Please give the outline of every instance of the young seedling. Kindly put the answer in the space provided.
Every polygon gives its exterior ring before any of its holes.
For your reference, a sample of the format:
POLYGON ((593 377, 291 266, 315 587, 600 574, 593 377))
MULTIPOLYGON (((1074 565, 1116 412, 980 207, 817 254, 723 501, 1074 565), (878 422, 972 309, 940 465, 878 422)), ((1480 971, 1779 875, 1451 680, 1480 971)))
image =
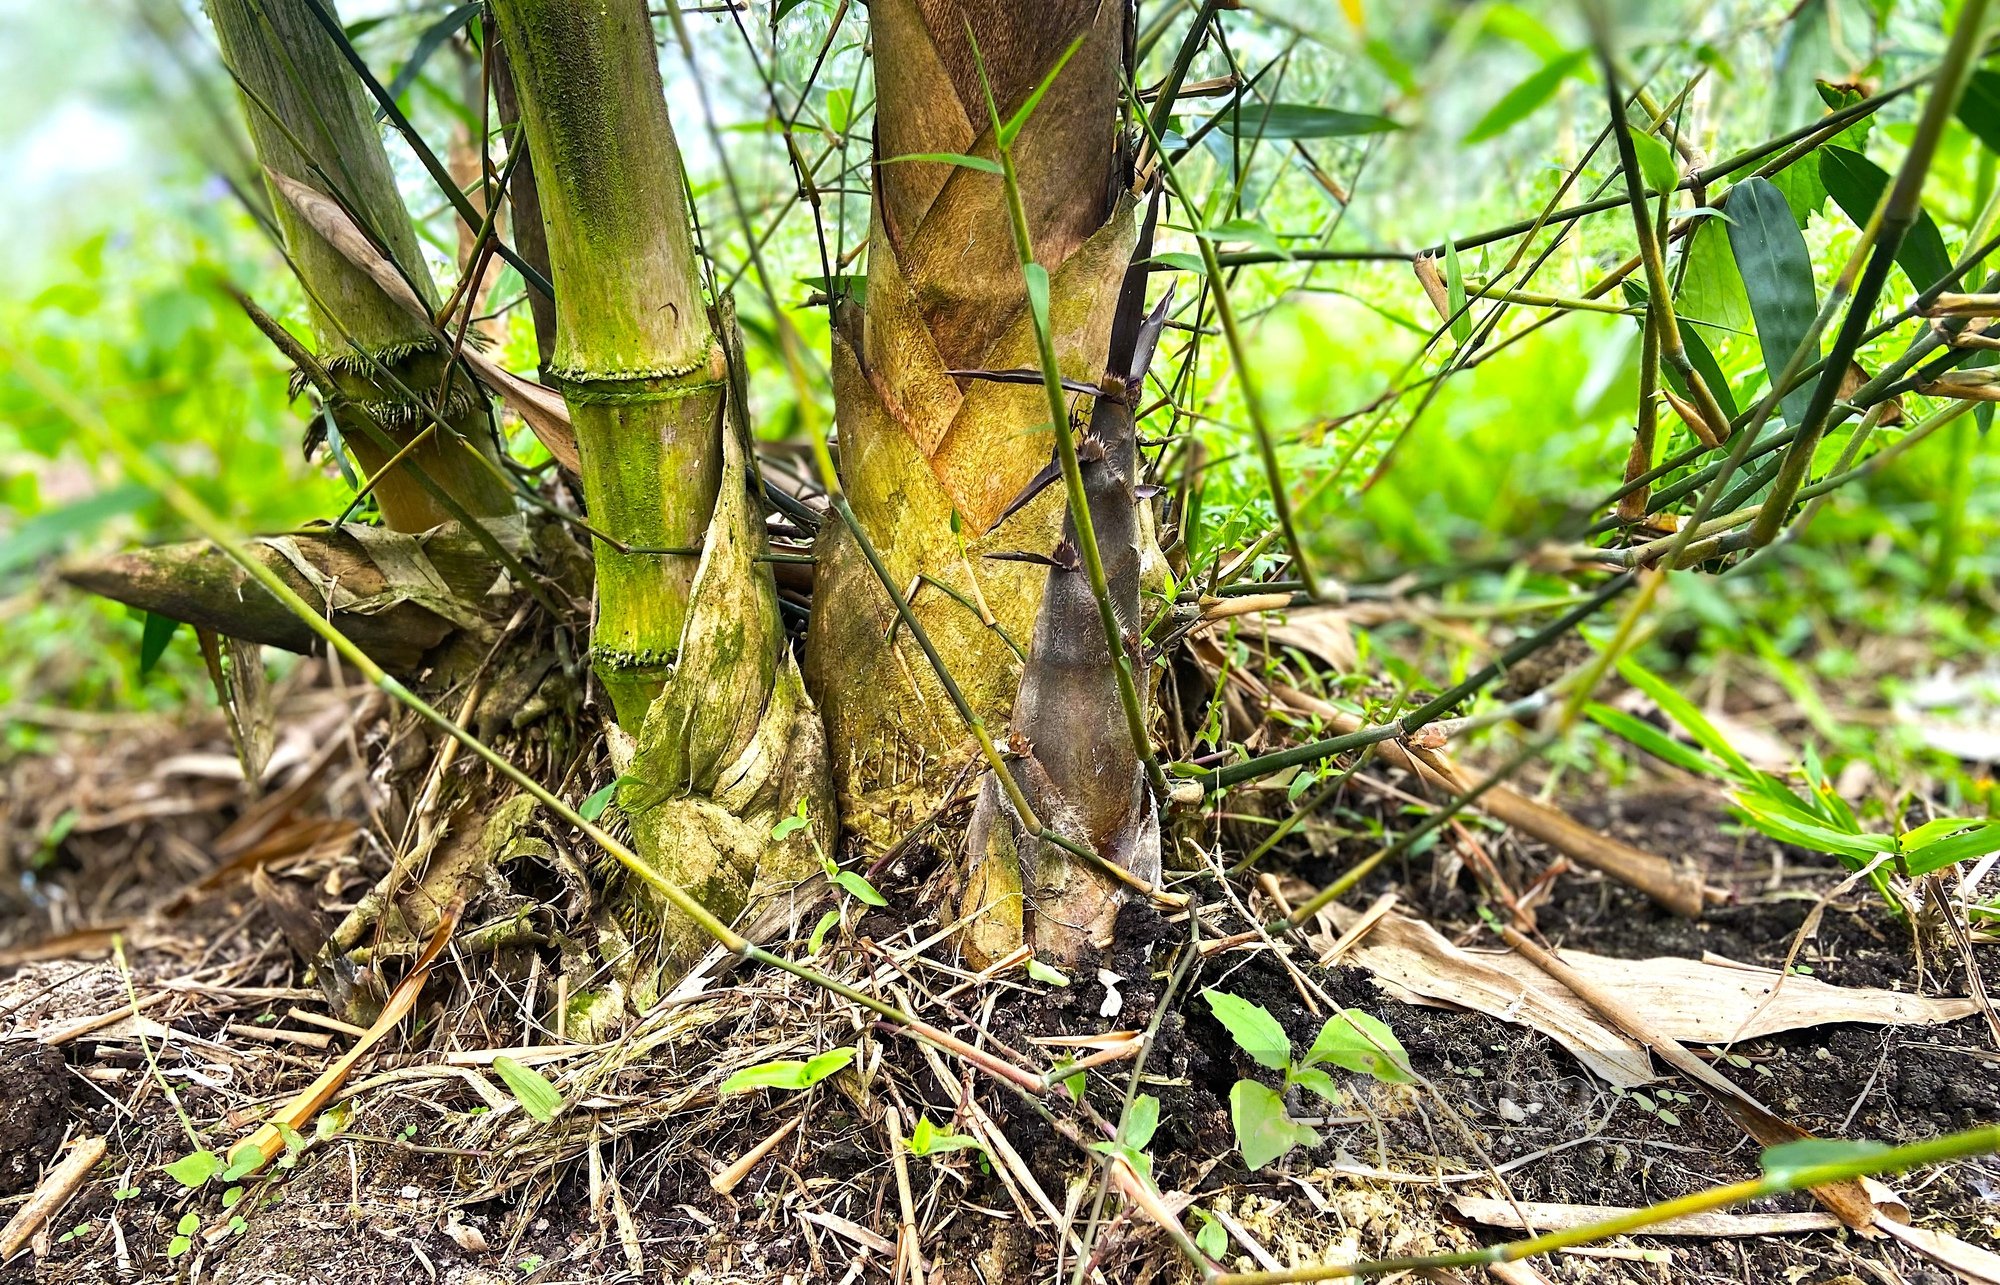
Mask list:
POLYGON ((1283 1073, 1282 1091, 1250 1078, 1238 1081, 1230 1095, 1232 1124, 1246 1164, 1254 1172, 1301 1145, 1316 1146, 1321 1140, 1316 1131, 1291 1119, 1285 1105, 1285 1092, 1297 1087, 1311 1092, 1332 1104, 1341 1100, 1333 1078, 1323 1066, 1335 1067, 1388 1083, 1413 1082, 1406 1052, 1386 1025, 1358 1009, 1345 1009, 1329 1018, 1303 1057, 1294 1061, 1290 1039, 1277 1019, 1261 1005, 1211 988, 1202 992, 1211 1009, 1240 1048, 1260 1066, 1283 1073))
POLYGON ((762 1088, 773 1088, 788 1091, 801 1091, 831 1076, 848 1066, 856 1055, 853 1047, 843 1047, 819 1054, 808 1060, 778 1060, 748 1067, 734 1073, 725 1080, 720 1089, 722 1095, 750 1092, 762 1088))

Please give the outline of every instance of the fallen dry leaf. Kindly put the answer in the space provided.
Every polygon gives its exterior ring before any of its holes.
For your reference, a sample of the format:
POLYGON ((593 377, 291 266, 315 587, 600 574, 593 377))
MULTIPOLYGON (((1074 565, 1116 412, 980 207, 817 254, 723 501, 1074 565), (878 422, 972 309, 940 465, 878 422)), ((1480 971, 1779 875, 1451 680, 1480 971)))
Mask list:
MULTIPOLYGON (((1955 1020, 1976 1011, 1971 999, 1926 997, 1882 989, 1836 987, 1810 977, 1784 975, 1757 967, 1667 957, 1634 961, 1565 950, 1563 961, 1598 987, 1614 994, 1648 1025, 1683 1043, 1708 1044, 1839 1022, 1879 1025, 1926 1025, 1955 1020)), ((1367 969, 1386 990, 1414 1001, 1471 1009, 1538 1030, 1558 1041, 1594 1073, 1620 1087, 1634 1087, 1657 1078, 1643 1046, 1604 1023, 1583 1002, 1529 961, 1507 951, 1468 951, 1455 946, 1425 923, 1390 914, 1345 954, 1349 962, 1367 969)), ((1340 908, 1328 924, 1329 944, 1360 915, 1340 908)))

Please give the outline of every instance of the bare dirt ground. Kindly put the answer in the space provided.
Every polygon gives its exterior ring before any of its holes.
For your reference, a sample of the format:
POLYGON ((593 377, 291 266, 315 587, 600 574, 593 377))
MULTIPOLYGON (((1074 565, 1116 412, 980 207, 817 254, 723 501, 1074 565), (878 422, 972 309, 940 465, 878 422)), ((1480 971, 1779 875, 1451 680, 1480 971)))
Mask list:
MULTIPOLYGON (((294 941, 356 900, 387 864, 366 838, 365 774, 348 755, 342 697, 302 681, 284 696, 291 737, 260 803, 229 779, 230 745, 219 721, 196 718, 59 731, 56 751, 4 767, 0 905, 0 1220, 15 1215, 68 1143, 102 1138, 107 1156, 25 1248, 0 1266, 0 1282, 290 1282, 875 1281, 889 1279, 903 1214, 885 1120, 892 1107, 905 1135, 922 1119, 984 1145, 902 1158, 926 1280, 951 1283, 1069 1280, 1083 1244, 1104 1281, 1186 1280, 1191 1273, 1157 1230, 1122 1216, 1098 1226, 1098 1170, 1024 1103, 845 1004, 786 978, 718 973, 703 993, 664 1000, 614 1039, 582 1046, 548 1029, 553 971, 533 944, 444 956, 399 1037, 373 1050, 283 1163, 235 1182, 188 1188, 161 1168, 201 1145, 223 1151, 353 1044, 294 941), (732 1070, 844 1044, 860 1051, 850 1070, 803 1093, 718 1094, 732 1070), (564 1096, 553 1122, 533 1120, 494 1073, 493 1049, 516 1049, 564 1096), (732 1187, 717 1177, 772 1142, 732 1187)), ((1202 958, 1178 984, 1149 1044, 1138 1086, 1163 1103, 1152 1154, 1160 1187, 1225 1220, 1231 1261, 1247 1268, 1467 1248, 1508 1235, 1462 1216, 1461 1197, 1632 1207, 1757 1174, 1758 1148, 1697 1090, 1668 1076, 1647 1093, 1615 1093, 1545 1035, 1475 1012, 1413 1006, 1383 993, 1366 970, 1251 943, 1202 958), (1255 1070, 1196 996, 1214 986, 1265 1004, 1302 1048, 1319 1027, 1297 978, 1388 1023, 1428 1087, 1347 1081, 1316 1146, 1252 1174, 1235 1149, 1226 1105, 1232 1083, 1255 1070)), ((1058 989, 1013 973, 974 979, 933 938, 950 912, 934 902, 938 853, 915 846, 877 880, 890 903, 837 930, 818 962, 960 1034, 1046 1062, 1043 1038, 1151 1028, 1188 930, 1145 910, 1128 910, 1114 951, 1058 989)), ((1716 796, 1665 782, 1573 804, 1585 821, 1705 871, 1732 899, 1691 922, 1587 871, 1558 873, 1533 913, 1547 943, 1624 958, 1713 956, 1779 968, 1814 904, 1843 874, 1828 861, 1734 834, 1716 796)), ((1718 1067, 1788 1120, 1824 1136, 1905 1142, 2000 1118, 2000 1055, 1987 1017, 1934 1026, 1830 1025, 1742 1042, 1718 1067)), ((1895 1244, 1827 1229, 1750 1237, 1632 1237, 1539 1261, 1540 1279, 1567 1282, 1947 1282, 1960 1278, 1895 1244)), ((1969 994, 1966 958, 1934 924, 1901 922, 1864 886, 1837 898, 1794 960, 1821 981, 1934 995, 1969 994)), ((1455 840, 1378 871, 1348 899, 1357 906, 1385 893, 1456 941, 1483 937, 1475 888, 1455 840)), ((2000 1248, 2000 1161, 1988 1158, 1897 1180, 1915 1222, 2000 1248)), ((1274 865, 1289 892, 1321 885, 1371 849, 1357 838, 1310 832, 1274 865)), ((1512 888, 1531 887, 1553 859, 1540 845, 1481 828, 1480 846, 1512 888)), ((1116 1120, 1128 1070, 1115 1066, 1091 1088, 1092 1105, 1116 1120)), ((523 884, 561 921, 560 870, 523 884)), ((1219 904, 1205 933, 1246 926, 1219 904)), ((2000 989, 2000 964, 1979 951, 1986 990, 2000 989)), ((1811 1214, 1805 1194, 1756 1207, 1811 1214)))

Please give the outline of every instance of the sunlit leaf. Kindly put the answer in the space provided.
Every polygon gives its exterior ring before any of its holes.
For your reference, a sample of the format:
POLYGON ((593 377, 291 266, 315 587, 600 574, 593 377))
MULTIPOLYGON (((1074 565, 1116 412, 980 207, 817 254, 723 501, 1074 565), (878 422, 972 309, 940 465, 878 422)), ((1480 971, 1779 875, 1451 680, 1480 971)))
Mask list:
POLYGON ((1465 144, 1475 144, 1493 138, 1515 126, 1552 98, 1562 83, 1580 69, 1588 55, 1588 50, 1574 50, 1549 61, 1502 97, 1472 128, 1461 141, 1465 144))

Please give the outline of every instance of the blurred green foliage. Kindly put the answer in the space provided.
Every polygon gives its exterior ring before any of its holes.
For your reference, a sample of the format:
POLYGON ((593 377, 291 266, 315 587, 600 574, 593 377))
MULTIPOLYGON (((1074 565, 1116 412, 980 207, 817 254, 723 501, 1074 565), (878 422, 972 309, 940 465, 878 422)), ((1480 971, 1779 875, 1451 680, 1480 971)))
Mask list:
MULTIPOLYGON (((1439 604, 1500 621, 1386 625, 1363 645, 1384 673, 1436 684, 1469 671, 1508 630, 1507 604, 1570 592, 1533 557, 1547 543, 1574 542, 1623 474, 1638 378, 1639 324, 1631 315, 1574 313, 1503 344, 1541 310, 1520 306, 1477 353, 1457 352, 1473 328, 1446 333, 1405 259, 1374 263, 1273 263, 1234 270, 1227 285, 1254 341, 1256 372, 1311 545, 1324 571, 1347 581, 1442 571, 1439 604), (1427 378, 1464 357, 1477 362, 1428 391, 1427 378)), ((293 321, 299 302, 256 224, 212 174, 233 172, 228 99, 199 23, 152 2, 51 24, 17 3, 0 20, 36 93, 0 115, 5 157, 59 145, 79 100, 130 130, 118 173, 63 181, 34 197, 40 253, 0 278, 0 326, 244 528, 266 530, 333 515, 349 492, 334 468, 300 455, 305 404, 288 402, 282 363, 216 287, 226 277, 293 321), (81 49, 103 56, 87 79, 35 62, 81 49)), ((1603 94, 1573 9, 1500 3, 1361 4, 1358 29, 1339 5, 1250 0, 1189 72, 1196 82, 1238 73, 1293 110, 1282 139, 1262 139, 1247 119, 1207 130, 1179 167, 1204 208, 1170 215, 1160 250, 1184 255, 1197 224, 1229 250, 1331 247, 1409 252, 1597 194, 1609 173, 1609 148, 1571 175, 1602 126, 1603 94), (1322 132, 1331 109, 1398 122, 1395 132, 1322 132)), ((1837 774, 1849 760, 1867 763, 1879 781, 1937 779, 1960 808, 1989 787, 1888 716, 1912 685, 1945 664, 1978 669, 1994 652, 2000 468, 1989 433, 1966 420, 1832 499, 1808 535, 1740 576, 1675 575, 1645 658, 1691 691, 1770 709, 1837 774)), ((732 18, 690 14, 696 56, 724 118, 705 129, 680 50, 668 39, 661 59, 717 287, 734 289, 751 353, 753 416, 767 440, 795 435, 798 409, 775 348, 772 308, 786 308, 805 338, 827 415, 825 282, 863 269, 872 101, 860 7, 807 0, 732 18), (799 199, 781 130, 785 119, 822 192, 822 225, 799 199), (765 298, 749 265, 748 222, 781 297, 765 298), (718 145, 748 208, 737 217, 718 145)), ((157 507, 84 452, 14 376, 0 370, 0 701, 99 709, 176 705, 206 685, 184 632, 147 682, 138 680, 141 622, 55 584, 53 557, 181 534, 157 507)), ((1626 58, 1667 102, 1693 81, 1679 118, 1711 160, 1817 116, 1851 84, 1890 85, 1934 62, 1957 6, 1921 0, 1809 0, 1804 4, 1682 1, 1615 6, 1626 58)), ((1179 330, 1163 345, 1156 408, 1141 431, 1173 453, 1195 437, 1207 452, 1200 516, 1188 544, 1197 572, 1268 528, 1271 505, 1222 340, 1179 330)), ((433 141, 467 125, 465 36, 425 43, 456 4, 392 0, 348 13, 356 43, 433 141)), ((1763 394, 1766 365, 1716 223, 1673 263, 1682 299, 1742 407, 1763 394)), ((1995 156, 1969 129, 1950 130, 1924 193, 1947 253, 1959 254, 1995 190, 1995 156)), ((1622 208, 1584 221, 1558 246, 1530 288, 1572 298, 1632 251, 1632 223, 1622 208)), ((1853 246, 1856 226, 1808 161, 1775 179, 1800 221, 1823 295, 1853 246)), ((456 243, 450 216, 400 144, 391 150, 442 277, 456 243)), ((1904 98, 1840 142, 1893 173, 1920 99, 1904 98)), ((1583 726, 1555 760, 1617 779, 1635 760, 1623 744, 1583 726)), ((507 271, 494 293, 507 361, 533 366, 519 279, 507 271)), ((1516 240, 1457 255, 1464 281, 1483 282, 1516 265, 1516 240)), ((1202 130, 1222 99, 1187 97, 1169 126, 1183 140, 1202 130)), ((1139 82, 1156 81, 1186 25, 1182 14, 1149 49, 1139 82)), ((1894 357, 1917 327, 1907 326, 1861 353, 1871 371, 1894 357)), ((1663 410, 1661 457, 1692 440, 1663 410)), ((1195 273, 1172 274, 1183 302, 1205 288, 1195 273)), ((1910 286, 1899 271, 1882 308, 1898 307, 1910 286)))

